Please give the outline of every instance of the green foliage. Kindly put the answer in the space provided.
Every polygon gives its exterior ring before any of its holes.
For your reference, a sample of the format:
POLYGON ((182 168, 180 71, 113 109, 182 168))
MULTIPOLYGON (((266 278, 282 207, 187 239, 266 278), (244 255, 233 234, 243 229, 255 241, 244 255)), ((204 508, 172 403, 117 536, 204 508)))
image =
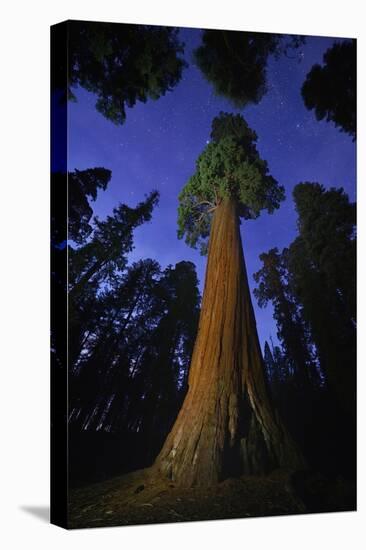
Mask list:
POLYGON ((267 162, 261 159, 255 145, 257 137, 254 131, 250 129, 244 119, 239 115, 221 113, 214 120, 212 126, 212 141, 207 145, 197 160, 195 174, 191 177, 179 196, 178 221, 178 238, 185 236, 186 243, 193 247, 199 245, 202 253, 206 252, 207 243, 213 211, 220 203, 222 199, 230 197, 236 201, 238 208, 238 214, 245 219, 257 218, 263 208, 272 213, 279 205, 284 196, 284 190, 272 176, 268 174, 268 167, 267 162))
POLYGON ((305 106, 310 110, 314 109, 317 120, 333 121, 335 125, 355 139, 356 135, 356 40, 337 42, 325 52, 323 59, 324 65, 315 64, 307 75, 301 91, 305 106))
POLYGON ((186 64, 182 58, 183 46, 177 38, 178 30, 174 28, 153 26, 70 21, 68 25, 69 35, 69 99, 75 99, 74 88, 80 86, 97 95, 96 109, 108 119, 117 124, 123 124, 126 117, 126 107, 133 107, 137 101, 145 102, 149 99, 157 99, 173 88, 180 80, 182 71, 186 64))
POLYGON ((202 45, 194 51, 195 60, 205 77, 214 87, 216 93, 229 99, 235 107, 242 108, 249 103, 258 103, 267 91, 266 76, 267 59, 271 55, 279 55, 299 46, 304 40, 299 36, 288 37, 284 35, 261 33, 251 33, 239 31, 205 30, 202 36, 202 45))
POLYGON ((256 147, 257 135, 255 131, 249 127, 244 118, 240 114, 236 115, 229 113, 220 112, 218 116, 213 119, 210 138, 216 143, 227 136, 231 136, 241 144, 246 150, 249 156, 253 156, 254 160, 257 154, 256 147))

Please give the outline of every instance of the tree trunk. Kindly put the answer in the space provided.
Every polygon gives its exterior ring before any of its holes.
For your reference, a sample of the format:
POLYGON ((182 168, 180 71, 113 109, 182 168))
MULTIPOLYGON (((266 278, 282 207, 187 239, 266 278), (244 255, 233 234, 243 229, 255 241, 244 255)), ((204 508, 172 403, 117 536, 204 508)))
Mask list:
POLYGON ((276 466, 282 466, 294 468, 304 467, 303 458, 281 422, 269 399, 264 377, 263 365, 244 261, 236 202, 232 199, 224 199, 215 211, 211 229, 204 293, 198 331, 192 358, 188 383, 189 387, 185 400, 174 425, 153 467, 182 486, 210 485, 228 477, 251 473, 262 473, 276 466))

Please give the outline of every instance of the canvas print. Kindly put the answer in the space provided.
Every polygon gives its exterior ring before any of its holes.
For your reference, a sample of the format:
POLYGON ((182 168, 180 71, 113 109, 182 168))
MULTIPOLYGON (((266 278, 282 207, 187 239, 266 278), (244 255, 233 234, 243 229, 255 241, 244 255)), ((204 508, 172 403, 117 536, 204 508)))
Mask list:
POLYGON ((356 510, 356 42, 355 38, 287 35, 272 33, 78 21, 68 21, 51 27, 52 191, 52 366, 52 438, 51 521, 66 528, 78 528, 347 511, 356 510))

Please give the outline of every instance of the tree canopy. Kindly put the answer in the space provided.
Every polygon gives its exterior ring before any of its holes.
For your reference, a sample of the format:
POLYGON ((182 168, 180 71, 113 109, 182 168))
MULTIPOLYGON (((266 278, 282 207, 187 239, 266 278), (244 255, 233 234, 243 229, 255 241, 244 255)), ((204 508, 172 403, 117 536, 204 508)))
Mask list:
POLYGON ((138 101, 145 102, 149 99, 157 99, 173 88, 179 81, 186 63, 181 56, 184 46, 178 39, 178 30, 171 27, 85 22, 80 21, 68 21, 69 35, 69 99, 77 99, 72 88, 80 86, 97 95, 96 107, 99 112, 116 124, 123 124, 126 117, 126 107, 132 107, 138 101))
POLYGON ((338 189, 333 188, 326 190, 320 183, 307 183, 296 185, 294 192, 295 203, 299 218, 298 223, 299 235, 289 248, 289 266, 291 274, 293 290, 302 305, 303 315, 310 326, 313 339, 317 347, 320 361, 331 382, 343 386, 349 400, 354 377, 356 313, 356 242, 355 233, 356 211, 355 204, 351 203, 342 188, 338 189))
POLYGON ((279 55, 289 49, 297 47, 305 40, 301 37, 264 33, 252 33, 240 31, 210 30, 203 30, 202 43, 194 52, 194 59, 207 80, 212 84, 216 93, 229 99, 235 107, 241 108, 250 103, 258 103, 267 91, 266 71, 268 56, 273 55, 279 55))
POLYGON ((307 256, 311 258, 311 263, 316 272, 321 274, 329 291, 335 296, 341 299, 348 313, 349 319, 355 320, 356 270, 355 266, 356 258, 356 241, 355 237, 356 217, 356 204, 351 202, 342 188, 331 188, 327 190, 321 184, 307 182, 296 185, 293 192, 298 219, 299 233, 307 256))
POLYGON ((93 213, 93 211, 89 203, 88 198, 93 201, 97 199, 98 190, 105 190, 111 178, 111 171, 104 168, 99 167, 80 171, 76 170, 70 173, 69 171, 67 184, 68 188, 68 234, 71 239, 80 244, 92 231, 92 227, 89 223, 93 213))
POLYGON ((86 285, 96 285, 96 278, 98 283, 109 277, 116 269, 123 270, 128 262, 126 256, 133 248, 133 230, 141 224, 150 220, 153 208, 157 204, 159 196, 158 191, 153 191, 141 202, 134 208, 121 204, 113 210, 113 216, 108 216, 104 221, 94 217, 94 229, 92 239, 77 250, 69 247, 69 284, 70 292, 74 295, 86 292, 86 285))
POLYGON ((277 335, 280 341, 289 366, 292 372, 292 381, 303 390, 314 377, 314 362, 311 343, 308 333, 308 326, 304 321, 299 303, 293 293, 289 282, 288 249, 280 253, 276 247, 263 254, 259 256, 263 266, 254 276, 254 280, 258 283, 258 287, 254 290, 254 295, 257 299, 259 307, 264 307, 271 301, 274 308, 274 318, 277 323, 278 330, 277 335))
POLYGON ((356 40, 337 42, 324 53, 323 60, 323 66, 316 64, 307 75, 301 91, 305 106, 310 110, 314 109, 317 120, 323 120, 332 121, 335 125, 355 139, 356 135, 356 40))
POLYGON ((211 141, 198 158, 196 165, 196 171, 189 180, 179 196, 178 221, 178 238, 185 236, 186 243, 193 247, 199 245, 202 253, 206 253, 207 238, 209 234, 212 213, 224 198, 231 198, 236 201, 238 208, 238 214, 245 219, 255 218, 259 216, 261 210, 265 209, 270 213, 279 207, 280 201, 284 199, 284 189, 269 173, 267 162, 261 158, 256 148, 257 135, 248 125, 241 115, 235 115, 221 112, 219 116, 214 119, 212 125, 211 141))
POLYGON ((356 347, 356 241, 355 233, 356 209, 342 188, 325 189, 321 184, 306 182, 295 186, 293 193, 298 219, 298 235, 290 245, 280 253, 275 249, 260 255, 263 266, 254 277, 259 284, 255 292, 260 306, 266 305, 268 301, 272 301, 284 358, 289 365, 294 361, 303 372, 314 373, 312 355, 316 361, 322 377, 346 411, 354 415, 356 347))

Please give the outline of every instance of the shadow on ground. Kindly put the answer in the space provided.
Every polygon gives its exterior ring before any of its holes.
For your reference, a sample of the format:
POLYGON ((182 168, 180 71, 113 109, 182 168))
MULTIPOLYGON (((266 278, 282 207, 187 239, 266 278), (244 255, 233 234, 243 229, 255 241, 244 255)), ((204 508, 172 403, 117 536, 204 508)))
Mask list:
POLYGON ((45 522, 49 523, 50 519, 50 511, 49 506, 19 506, 22 511, 27 513, 35 517, 44 522, 45 522))

